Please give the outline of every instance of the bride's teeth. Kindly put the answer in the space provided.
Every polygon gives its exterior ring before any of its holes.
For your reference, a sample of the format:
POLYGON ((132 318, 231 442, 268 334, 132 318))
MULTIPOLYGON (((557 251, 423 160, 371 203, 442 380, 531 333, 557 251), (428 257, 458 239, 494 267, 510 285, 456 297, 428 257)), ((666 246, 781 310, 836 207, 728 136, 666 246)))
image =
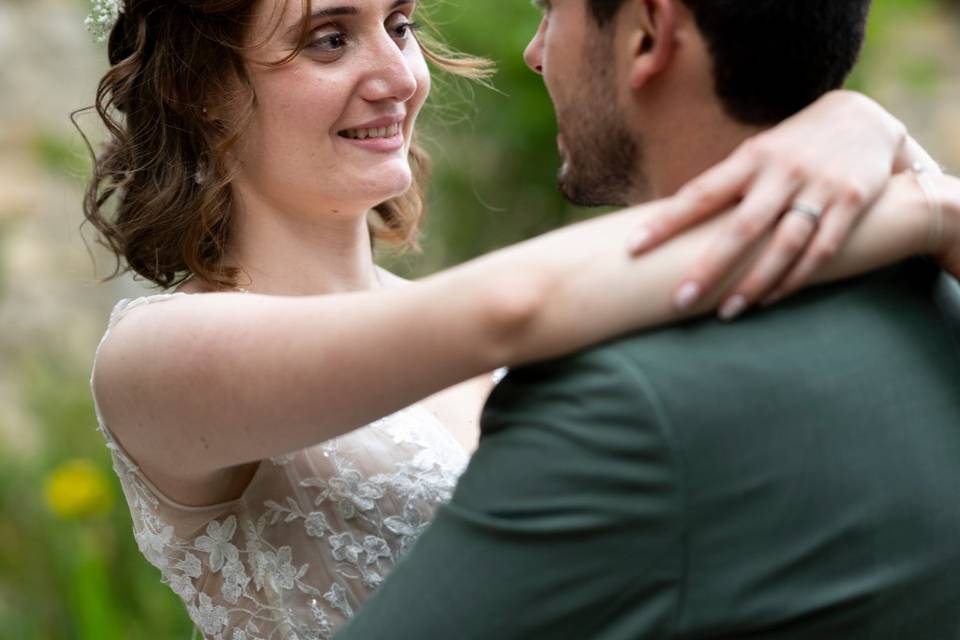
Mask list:
POLYGON ((388 138, 398 136, 401 130, 399 124, 396 124, 376 129, 362 129, 348 130, 344 133, 348 138, 361 140, 375 138, 388 138))

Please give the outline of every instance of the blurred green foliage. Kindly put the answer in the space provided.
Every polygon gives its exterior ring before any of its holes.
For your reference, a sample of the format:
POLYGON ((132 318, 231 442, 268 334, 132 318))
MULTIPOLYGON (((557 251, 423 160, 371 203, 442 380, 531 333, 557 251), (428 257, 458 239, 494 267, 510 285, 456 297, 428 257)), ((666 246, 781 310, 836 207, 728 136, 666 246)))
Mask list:
POLYGON ((177 597, 159 583, 159 573, 144 562, 133 538, 130 520, 103 439, 96 433, 86 371, 66 366, 55 352, 42 350, 6 368, 16 374, 17 385, 24 393, 29 416, 43 437, 35 455, 25 457, 0 451, 0 515, 0 636, 5 639, 116 640, 132 638, 189 639, 191 626, 177 597), (106 514, 95 511, 88 514, 58 515, 44 495, 44 487, 66 460, 86 460, 98 478, 106 479, 112 509, 106 514))
MULTIPOLYGON (((35 452, 0 451, 0 638, 18 640, 188 639, 192 630, 179 601, 159 580, 159 573, 142 559, 131 534, 131 522, 102 439, 97 432, 85 368, 64 363, 51 347, 42 346, 3 367, 10 383, 23 394, 29 418, 42 436, 35 452), (43 489, 67 461, 88 460, 87 472, 109 478, 110 512, 48 508, 43 489)), ((493 89, 437 76, 431 105, 422 120, 422 133, 437 165, 423 255, 391 256, 390 265, 407 275, 423 274, 518 240, 584 215, 565 204, 555 189, 556 159, 554 114, 541 82, 524 65, 521 54, 539 19, 539 12, 524 1, 491 3, 454 0, 422 0, 440 31, 457 49, 492 59, 499 67, 493 89)), ((939 83, 943 71, 930 59, 904 50, 896 68, 887 68, 883 51, 897 46, 900 28, 935 8, 935 0, 877 0, 871 20, 867 52, 851 83, 867 90, 875 78, 892 75, 918 90, 929 91, 939 83)), ((89 171, 88 160, 75 140, 41 132, 29 143, 38 164, 54 175, 76 177, 89 171)))
POLYGON ((89 153, 77 135, 68 136, 48 131, 41 131, 34 134, 30 141, 30 147, 38 163, 51 173, 71 178, 85 178, 91 172, 91 162, 89 153))

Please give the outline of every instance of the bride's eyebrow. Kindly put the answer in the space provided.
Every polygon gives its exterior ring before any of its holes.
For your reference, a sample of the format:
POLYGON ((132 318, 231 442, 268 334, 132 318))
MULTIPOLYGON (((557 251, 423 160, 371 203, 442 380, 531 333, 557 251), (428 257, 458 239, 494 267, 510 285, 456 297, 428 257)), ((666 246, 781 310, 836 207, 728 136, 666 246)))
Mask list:
MULTIPOLYGON (((340 5, 316 9, 312 11, 309 17, 291 26, 287 33, 290 38, 296 38, 298 34, 303 31, 305 25, 325 19, 347 16, 354 16, 359 15, 360 11, 356 6, 348 5, 340 5)), ((416 0, 395 0, 389 8, 389 11, 394 11, 402 7, 416 4, 416 0)))
MULTIPOLYGON (((359 9, 355 6, 343 5, 323 8, 312 11, 309 19, 314 20, 332 17, 350 16, 359 14, 359 9)), ((403 6, 415 4, 415 0, 395 0, 388 10, 393 11, 403 6)))

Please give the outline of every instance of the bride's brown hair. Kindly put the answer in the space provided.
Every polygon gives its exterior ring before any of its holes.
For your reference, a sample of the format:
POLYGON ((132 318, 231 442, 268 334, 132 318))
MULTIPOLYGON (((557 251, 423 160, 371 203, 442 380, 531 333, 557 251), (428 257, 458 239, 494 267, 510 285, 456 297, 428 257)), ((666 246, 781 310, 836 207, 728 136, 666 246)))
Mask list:
MULTIPOLYGON (((94 108, 108 129, 110 140, 95 160, 93 176, 84 200, 85 219, 98 230, 98 242, 110 249, 117 259, 116 269, 105 281, 130 270, 166 289, 194 276, 214 289, 235 288, 240 270, 222 264, 229 238, 234 201, 228 155, 241 137, 257 106, 256 96, 246 72, 247 35, 260 0, 125 0, 118 22, 111 31, 108 43, 110 68, 99 83, 94 108), (115 214, 108 215, 108 203, 116 196, 115 214), (121 257, 129 266, 121 271, 121 257)), ((378 220, 371 224, 371 238, 402 246, 416 246, 417 234, 425 209, 425 190, 430 170, 430 158, 414 139, 408 154, 415 182, 406 193, 374 207, 378 220)), ((488 60, 461 55, 421 33, 418 37, 427 60, 440 69, 466 78, 486 78, 492 69, 488 60)), ((292 54, 271 64, 283 65, 301 52, 310 33, 305 19, 300 44, 292 54)), ((304 16, 310 16, 311 0, 303 0, 304 16)))

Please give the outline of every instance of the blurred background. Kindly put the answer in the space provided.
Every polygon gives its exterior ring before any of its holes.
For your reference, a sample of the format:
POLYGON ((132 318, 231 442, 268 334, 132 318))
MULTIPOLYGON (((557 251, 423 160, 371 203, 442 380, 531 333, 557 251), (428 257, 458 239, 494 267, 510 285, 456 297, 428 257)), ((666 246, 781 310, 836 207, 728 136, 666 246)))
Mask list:
MULTIPOLYGON (((140 557, 133 540, 129 516, 98 432, 89 393, 89 365, 114 301, 144 292, 145 286, 129 277, 98 285, 98 278, 113 271, 113 262, 95 246, 88 229, 81 234, 80 198, 90 164, 81 140, 67 118, 70 111, 90 104, 106 58, 103 47, 92 43, 82 26, 89 4, 84 0, 0 0, 0 327, 0 570, 0 637, 7 639, 189 639, 191 628, 177 598, 159 583, 159 574, 140 557)), ((582 216, 563 204, 557 195, 554 117, 540 81, 523 66, 521 53, 540 16, 525 0, 421 0, 448 40, 460 50, 490 57, 499 65, 494 90, 439 79, 432 106, 420 121, 437 166, 423 253, 387 257, 390 266, 409 276, 425 274, 582 216)), ((875 97, 909 126, 914 135, 954 174, 960 169, 960 2, 929 0, 875 0, 866 53, 849 85, 875 97)), ((84 130, 95 139, 101 134, 95 117, 80 117, 84 130)))

